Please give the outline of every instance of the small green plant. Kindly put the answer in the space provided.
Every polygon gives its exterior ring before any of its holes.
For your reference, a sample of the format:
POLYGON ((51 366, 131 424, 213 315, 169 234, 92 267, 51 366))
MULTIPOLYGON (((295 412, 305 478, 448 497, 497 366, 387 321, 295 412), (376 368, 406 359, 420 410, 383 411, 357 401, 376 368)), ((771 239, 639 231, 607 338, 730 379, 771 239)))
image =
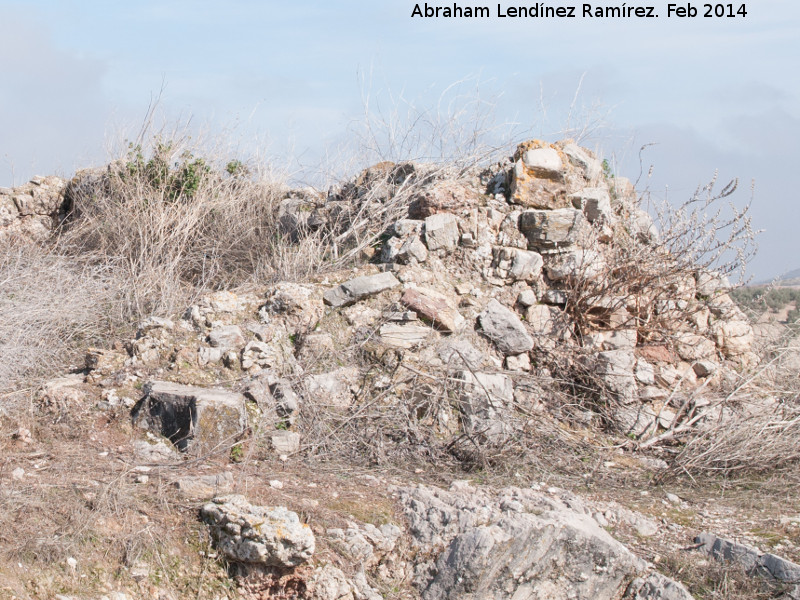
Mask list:
POLYGON ((237 444, 232 446, 230 452, 230 457, 231 461, 235 463, 239 463, 243 461, 244 457, 244 449, 241 444, 237 444))
POLYGON ((204 180, 212 171, 205 159, 195 156, 191 151, 185 151, 180 155, 180 159, 170 163, 175 150, 172 142, 157 140, 152 155, 146 159, 142 146, 129 141, 127 159, 120 173, 122 179, 128 181, 140 178, 151 188, 164 194, 167 199, 172 202, 182 199, 192 199, 197 193, 204 180))
POLYGON ((606 180, 613 179, 615 176, 609 163, 607 159, 603 159, 602 166, 603 174, 606 180))
POLYGON ((250 170, 241 160, 235 159, 228 162, 224 170, 232 177, 237 178, 242 178, 246 177, 250 175, 250 170))

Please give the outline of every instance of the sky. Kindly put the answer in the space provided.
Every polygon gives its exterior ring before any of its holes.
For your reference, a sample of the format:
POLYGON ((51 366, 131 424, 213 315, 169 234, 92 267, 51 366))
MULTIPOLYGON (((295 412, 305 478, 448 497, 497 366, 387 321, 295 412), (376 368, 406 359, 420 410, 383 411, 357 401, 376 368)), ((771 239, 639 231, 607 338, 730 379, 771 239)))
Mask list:
MULTIPOLYGON (((667 17, 668 3, 648 0, 660 18, 548 19, 497 17, 497 3, 460 3, 464 6, 489 6, 491 18, 412 18, 415 2, 403 0, 285 1, 259 0, 193 1, 31 0, 24 2, 0 2, 0 186, 17 185, 37 174, 71 175, 76 169, 105 164, 139 129, 150 105, 157 100, 158 117, 167 123, 190 122, 190 128, 228 142, 233 152, 273 157, 298 181, 313 181, 333 163, 341 170, 345 155, 373 159, 373 155, 409 152, 413 158, 436 154, 411 134, 390 147, 386 132, 403 132, 415 118, 447 125, 454 141, 479 129, 489 141, 573 137, 611 162, 617 174, 628 176, 655 196, 681 202, 716 174, 720 183, 737 177, 741 185, 730 201, 741 207, 750 202, 754 228, 761 230, 758 253, 748 270, 756 281, 800 267, 800 243, 794 161, 800 159, 800 4, 792 0, 761 0, 744 4, 746 17, 703 18, 703 3, 692 3, 700 15, 693 18, 667 17), (377 124, 372 138, 364 124, 377 124)), ((543 4, 581 8, 583 3, 559 0, 543 4)), ((501 1, 503 7, 537 4, 526 0, 501 1)), ((453 1, 427 4, 453 7, 453 1)))

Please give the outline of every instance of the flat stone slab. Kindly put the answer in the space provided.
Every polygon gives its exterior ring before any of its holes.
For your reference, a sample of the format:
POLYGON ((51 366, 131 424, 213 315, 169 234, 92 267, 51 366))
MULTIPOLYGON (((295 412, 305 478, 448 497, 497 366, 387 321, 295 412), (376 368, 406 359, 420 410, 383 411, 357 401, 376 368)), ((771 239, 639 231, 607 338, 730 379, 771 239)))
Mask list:
POLYGON ((228 493, 233 489, 234 481, 232 473, 227 472, 217 474, 207 475, 189 476, 180 478, 175 481, 174 485, 184 497, 196 499, 212 498, 221 494, 228 493))
POLYGON ((391 289, 400 285, 399 281, 391 272, 383 272, 373 275, 363 276, 355 278, 344 283, 335 288, 327 290, 323 295, 323 299, 325 303, 335 308, 352 304, 362 299, 382 292, 391 289))
POLYGON ((435 328, 452 333, 463 323, 464 319, 457 310, 455 301, 445 295, 430 289, 419 288, 415 289, 407 289, 401 298, 400 302, 411 310, 416 312, 421 319, 429 323, 435 328))
POLYGON ((379 331, 379 335, 381 343, 392 347, 404 349, 410 349, 422 343, 430 336, 432 332, 430 328, 422 326, 409 324, 403 325, 391 323, 382 325, 379 331))
POLYGON ((203 453, 227 449, 247 428, 246 400, 243 395, 225 390, 197 387, 162 381, 148 382, 144 389, 145 395, 133 409, 132 416, 135 425, 161 435, 168 439, 181 450, 191 449, 203 453))

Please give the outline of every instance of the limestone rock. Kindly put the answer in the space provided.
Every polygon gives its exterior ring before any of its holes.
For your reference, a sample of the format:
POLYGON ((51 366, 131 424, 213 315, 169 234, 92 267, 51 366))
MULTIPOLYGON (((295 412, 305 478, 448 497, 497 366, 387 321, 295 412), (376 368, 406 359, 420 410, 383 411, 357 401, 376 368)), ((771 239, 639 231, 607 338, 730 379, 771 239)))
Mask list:
POLYGON ((519 230, 527 237, 529 250, 550 249, 567 247, 575 244, 584 225, 584 217, 582 212, 571 208, 563 208, 554 210, 526 210, 519 217, 519 230))
POLYGON ((522 153, 521 158, 524 167, 528 170, 535 176, 540 178, 557 179, 561 176, 564 166, 561 157, 556 149, 550 147, 528 148, 522 153))
POLYGON ((517 303, 521 306, 526 308, 536 304, 537 300, 535 292, 532 289, 528 288, 520 292, 517 298, 517 303))
POLYGON ((201 301, 202 304, 208 307, 213 311, 219 313, 233 313, 237 312, 243 308, 243 303, 239 297, 234 293, 226 290, 221 290, 204 297, 201 301))
POLYGON ((351 388, 357 384, 360 377, 359 371, 354 367, 341 367, 336 370, 321 374, 309 375, 306 379, 306 385, 310 400, 320 405, 338 408, 348 408, 353 402, 353 393, 351 388))
POLYGON ((153 331, 161 330, 172 331, 174 328, 174 322, 170 319, 154 316, 150 316, 142 321, 138 326, 137 331, 137 336, 141 336, 153 331))
POLYGON ((152 436, 153 439, 141 440, 134 441, 133 446, 134 455, 138 461, 145 463, 164 463, 176 461, 180 458, 174 447, 152 436))
POLYGON ((0 188, 0 240, 12 235, 31 240, 44 240, 58 226, 71 208, 71 204, 65 195, 66 181, 56 176, 35 176, 31 181, 15 188, 0 188))
POLYGON ((321 361, 335 355, 335 345, 331 334, 324 332, 314 332, 301 337, 299 341, 299 346, 296 351, 297 357, 302 359, 307 362, 321 361))
MULTIPOLYGON (((739 564, 751 575, 757 575, 781 582, 798 584, 800 580, 800 565, 778 556, 770 553, 762 553, 757 550, 714 535, 709 533, 702 533, 696 537, 695 543, 700 545, 700 549, 720 561, 731 561, 739 564)), ((795 592, 799 591, 796 586, 795 592)))
POLYGON ((652 573, 644 578, 636 578, 628 587, 622 600, 693 600, 693 597, 681 583, 670 579, 658 573, 652 573))
POLYGON ((210 332, 208 338, 212 347, 226 350, 231 349, 238 349, 245 345, 245 339, 240 328, 235 325, 214 327, 210 332))
POLYGON ((575 208, 583 210, 584 215, 591 224, 601 220, 607 222, 611 221, 613 217, 610 198, 608 191, 604 188, 585 188, 580 191, 570 195, 569 198, 575 208))
POLYGON ((612 350, 597 353, 596 371, 606 388, 621 402, 628 404, 637 399, 637 389, 634 368, 636 361, 633 352, 626 350, 612 350))
POLYGON ((547 262, 546 271, 548 278, 552 281, 556 282, 573 280, 578 281, 592 281, 601 276, 606 270, 605 262, 601 253, 591 249, 577 249, 555 255, 547 262))
POLYGON ((587 150, 573 143, 569 143, 564 145, 562 150, 567 157, 570 163, 581 170, 585 179, 592 184, 602 176, 602 163, 587 150))
POLYGON ((285 324, 289 325, 289 330, 294 333, 312 329, 323 316, 324 308, 318 291, 314 286, 283 282, 272 287, 268 293, 265 308, 269 314, 280 316, 285 324))
POLYGON ((525 313, 526 323, 534 338, 536 348, 552 350, 558 345, 571 337, 571 328, 566 314, 560 308, 541 304, 535 304, 528 307, 525 313))
POLYGON ((311 578, 309 589, 310 588, 311 595, 310 600, 355 600, 353 593, 353 587, 350 582, 342 571, 333 565, 328 564, 317 568, 311 578))
MULTIPOLYGON (((570 508, 563 500, 529 489, 507 488, 492 494, 469 486, 452 487, 450 491, 421 486, 400 490, 400 498, 409 521, 414 543, 422 549, 435 552, 428 571, 422 571, 419 585, 424 600, 486 599, 495 600, 518 598, 590 598, 598 600, 616 600, 629 590, 634 593, 645 588, 644 580, 632 588, 628 585, 638 577, 651 581, 653 590, 681 587, 665 578, 649 577, 647 565, 614 539, 580 508, 570 508)), ((673 600, 690 600, 690 595, 661 596, 673 600)), ((581 504, 575 498, 571 503, 576 507, 581 504)), ((639 596, 654 600, 660 596, 639 596)))
POLYGON ((335 308, 352 304, 362 299, 382 292, 391 289, 401 284, 391 272, 383 272, 373 275, 361 276, 348 281, 335 288, 330 289, 323 294, 325 303, 335 308))
POLYGON ((480 436, 494 442, 499 442, 509 431, 508 417, 514 398, 513 381, 506 375, 498 373, 484 373, 468 371, 462 371, 458 377, 463 382, 460 401, 466 424, 471 434, 480 436))
POLYGON ((247 426, 247 415, 244 395, 224 390, 196 387, 161 381, 151 381, 144 387, 145 395, 134 409, 132 416, 135 424, 167 438, 181 450, 191 449, 204 453, 224 448, 243 434, 247 426))
POLYGON ((458 227, 458 222, 454 214, 448 213, 437 213, 425 219, 425 240, 428 250, 433 251, 441 249, 447 251, 452 251, 457 247, 460 235, 458 227))
POLYGON ((637 209, 633 211, 628 225, 631 232, 637 239, 646 244, 652 243, 658 239, 658 231, 651 217, 646 211, 637 209))
POLYGON ((449 181, 440 181, 424 188, 412 200, 409 206, 409 218, 414 219, 425 219, 438 213, 458 211, 476 203, 481 200, 481 194, 460 183, 449 181))
POLYGON ((535 252, 516 249, 512 264, 508 273, 510 277, 516 281, 525 281, 530 282, 536 279, 541 272, 544 261, 541 255, 535 252))
POLYGON ((552 209, 565 207, 569 202, 566 198, 566 187, 564 183, 564 165, 558 150, 542 143, 534 141, 520 145, 516 151, 514 168, 512 172, 511 189, 511 202, 525 206, 544 209, 552 209))
POLYGON ((483 365, 485 358, 484 354, 474 347, 471 343, 464 339, 457 339, 449 338, 442 343, 438 350, 438 356, 446 365, 454 369, 466 369, 477 370, 483 365))
POLYGON ((300 448, 300 436, 297 432, 282 430, 278 430, 270 433, 269 438, 272 449, 276 454, 283 455, 289 455, 298 452, 300 448))
POLYGON ((315 549, 315 538, 308 525, 301 523, 297 514, 282 507, 265 507, 252 505, 241 494, 215 498, 212 502, 205 504, 201 510, 201 516, 209 527, 211 535, 219 551, 228 559, 232 561, 274 567, 294 567, 309 561, 315 549))
POLYGON ((428 257, 428 249, 418 235, 412 235, 406 238, 392 237, 384 244, 381 255, 381 261, 385 263, 390 263, 409 264, 425 262, 428 257))
POLYGON ((717 346, 726 357, 734 357, 748 353, 751 349, 754 341, 754 335, 752 327, 748 321, 744 320, 720 320, 713 324, 711 328, 711 332, 715 337, 717 346))
POLYGON ((263 369, 277 366, 280 362, 279 353, 272 345, 263 342, 253 341, 249 341, 241 353, 241 364, 243 371, 263 369))
POLYGON ((503 355, 517 355, 530 351, 534 345, 534 341, 515 312, 501 304, 496 299, 492 299, 478 318, 484 335, 489 338, 503 355))
POLYGON ((66 375, 46 382, 36 395, 37 403, 41 406, 49 409, 58 410, 65 410, 74 409, 81 405, 86 399, 86 393, 82 388, 83 380, 83 376, 79 375, 66 375))
POLYGON ((726 293, 730 290, 731 286, 728 278, 718 273, 704 270, 699 270, 695 273, 696 285, 696 291, 698 296, 708 298, 721 294, 726 293))
POLYGON ((702 336, 696 334, 685 332, 676 334, 675 347, 677 353, 683 360, 690 361, 696 361, 710 358, 715 356, 716 352, 716 348, 714 342, 702 336))

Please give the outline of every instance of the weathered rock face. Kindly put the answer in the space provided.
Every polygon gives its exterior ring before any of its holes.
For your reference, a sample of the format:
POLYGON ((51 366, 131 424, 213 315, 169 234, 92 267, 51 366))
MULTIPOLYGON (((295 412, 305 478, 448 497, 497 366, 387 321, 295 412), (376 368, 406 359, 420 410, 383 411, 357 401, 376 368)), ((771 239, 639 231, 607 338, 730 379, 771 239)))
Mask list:
POLYGON ((145 386, 145 395, 135 408, 132 415, 135 424, 166 437, 182 450, 190 449, 203 453, 226 449, 243 434, 247 426, 247 415, 244 395, 223 390, 202 388, 161 381, 153 381, 145 386))
POLYGON ((414 219, 426 219, 434 214, 452 212, 473 204, 480 202, 481 196, 479 192, 467 186, 451 181, 441 181, 434 184, 420 192, 411 202, 409 206, 409 218, 414 219))
POLYGON ((522 213, 519 218, 519 230, 527 237, 529 248, 533 250, 563 248, 576 244, 584 222, 584 217, 581 211, 570 208, 563 208, 554 210, 529 210, 522 213))
POLYGON ((507 488, 493 494, 460 483, 448 491, 425 487, 400 489, 400 498, 406 512, 415 546, 432 553, 431 562, 419 566, 417 584, 425 600, 467 599, 541 599, 591 598, 600 600, 625 598, 690 600, 691 596, 681 585, 655 573, 648 573, 647 565, 614 539, 587 514, 577 498, 571 496, 568 506, 563 500, 529 489, 507 488))
POLYGON ((563 208, 568 206, 564 176, 564 166, 561 153, 553 147, 535 142, 531 142, 520 146, 515 155, 515 162, 511 184, 511 199, 515 203, 534 208, 549 209, 563 208))
POLYGON ((295 567, 308 561, 315 551, 315 538, 308 525, 301 523, 297 514, 282 507, 265 507, 251 505, 241 494, 216 498, 201 509, 201 516, 208 525, 212 536, 219 551, 232 561, 268 567, 295 567))
POLYGON ((497 347, 505 355, 517 355, 531 350, 534 345, 533 338, 528 334, 527 330, 520 320, 517 314, 494 299, 489 302, 486 309, 478 316, 482 331, 497 347))
POLYGON ((494 443, 501 442, 505 435, 510 432, 511 410, 514 398, 513 384, 511 378, 503 374, 462 371, 457 378, 462 382, 460 399, 461 407, 467 427, 472 435, 477 435, 494 443))
POLYGON ((268 314, 279 316, 292 333, 300 332, 312 329, 322 317, 324 309, 320 292, 313 286, 282 282, 271 288, 267 294, 267 301, 264 308, 268 314))
POLYGON ((428 250, 434 251, 439 250, 451 251, 455 249, 460 238, 457 218, 452 213, 438 213, 426 218, 424 228, 425 236, 425 240, 428 250))
POLYGON ((33 240, 45 239, 61 221, 69 209, 64 193, 67 186, 66 180, 54 176, 42 177, 36 176, 29 183, 13 188, 0 188, 0 240, 11 235, 33 240))

